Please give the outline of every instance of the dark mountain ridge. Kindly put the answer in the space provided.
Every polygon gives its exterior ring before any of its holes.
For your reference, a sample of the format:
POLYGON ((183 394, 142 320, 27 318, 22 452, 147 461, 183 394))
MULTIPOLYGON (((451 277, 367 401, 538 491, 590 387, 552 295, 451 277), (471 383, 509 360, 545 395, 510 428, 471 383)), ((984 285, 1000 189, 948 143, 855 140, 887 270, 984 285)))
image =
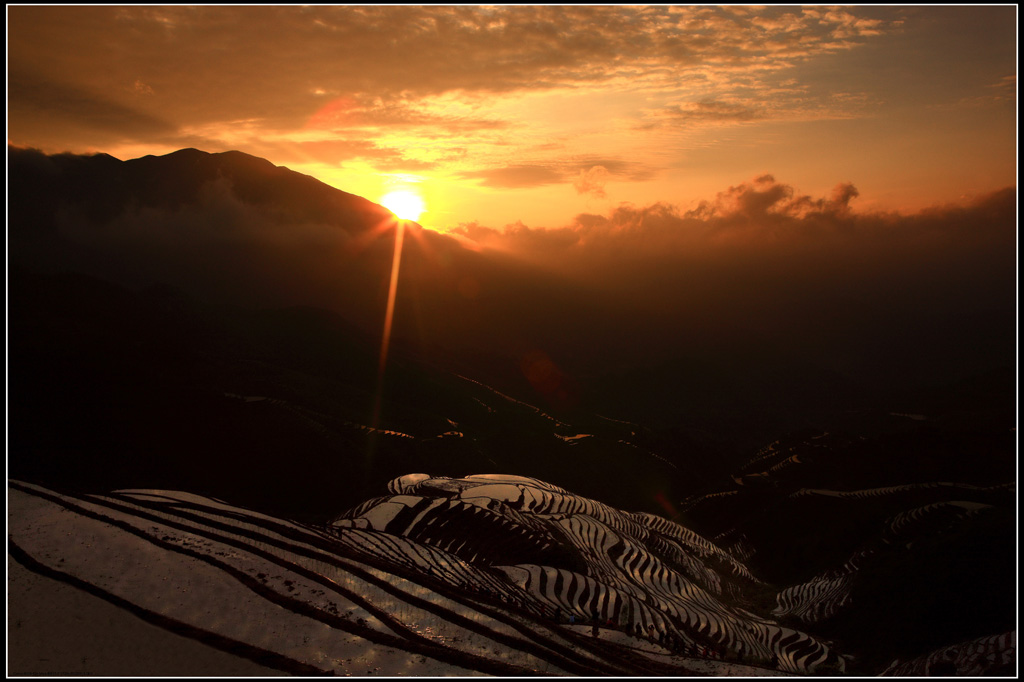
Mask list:
MULTIPOLYGON (((35 206, 41 216, 52 210, 55 197, 60 205, 82 207, 95 222, 113 219, 130 207, 177 208, 198 201, 205 186, 218 180, 229 180, 233 191, 240 199, 270 212, 285 211, 296 219, 358 227, 375 224, 391 215, 387 210, 363 198, 332 188, 318 180, 239 151, 231 151, 213 154, 190 148, 179 150, 163 156, 149 156, 123 161, 106 154, 85 156, 70 154, 46 155, 36 150, 8 147, 8 168, 11 189, 17 193, 18 200, 11 209, 29 211, 35 206)), ((20 221, 24 216, 14 213, 10 217, 20 221)))

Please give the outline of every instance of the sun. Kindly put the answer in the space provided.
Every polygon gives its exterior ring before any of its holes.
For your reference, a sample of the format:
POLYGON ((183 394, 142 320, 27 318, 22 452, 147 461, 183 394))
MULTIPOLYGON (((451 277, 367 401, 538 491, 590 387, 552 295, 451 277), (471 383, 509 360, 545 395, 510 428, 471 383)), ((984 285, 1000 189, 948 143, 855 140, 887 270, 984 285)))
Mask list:
POLYGON ((380 204, 394 213, 398 218, 408 220, 417 221, 425 209, 424 202, 418 194, 408 190, 397 190, 387 194, 381 198, 380 204))

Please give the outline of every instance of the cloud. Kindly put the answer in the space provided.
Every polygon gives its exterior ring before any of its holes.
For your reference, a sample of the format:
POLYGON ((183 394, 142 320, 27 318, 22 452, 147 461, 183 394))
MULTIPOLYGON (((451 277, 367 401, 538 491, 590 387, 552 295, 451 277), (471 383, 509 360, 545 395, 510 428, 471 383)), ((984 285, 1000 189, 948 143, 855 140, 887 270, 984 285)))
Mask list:
POLYGON ((132 84, 131 91, 137 94, 142 95, 150 95, 154 94, 154 90, 148 85, 139 79, 135 79, 137 80, 132 84))
POLYGON ((627 181, 642 181, 651 179, 658 174, 658 169, 648 164, 635 161, 629 161, 624 159, 593 155, 577 155, 566 161, 566 165, 574 172, 586 171, 596 166, 604 168, 610 176, 627 181))
MULTIPOLYGON (((345 161, 358 159, 372 161, 375 167, 381 170, 431 170, 438 166, 437 162, 405 157, 403 150, 384 146, 366 139, 333 140, 316 140, 293 143, 285 141, 275 146, 281 151, 280 157, 291 157, 297 155, 304 159, 322 163, 343 165, 345 161)), ((278 158, 269 147, 265 153, 261 149, 259 154, 274 158, 278 158)))
POLYGON ((604 188, 610 174, 606 168, 600 165, 596 165, 587 170, 581 170, 578 177, 573 184, 578 194, 589 194, 599 198, 604 198, 606 195, 604 188))
POLYGON ((697 102, 671 107, 667 110, 682 120, 746 121, 763 118, 765 114, 763 109, 738 103, 709 100, 704 100, 697 102))
POLYGON ((507 189, 522 189, 554 184, 572 183, 578 193, 604 197, 604 186, 612 177, 633 181, 650 179, 658 171, 647 164, 611 158, 604 158, 590 155, 556 158, 545 164, 521 164, 461 173, 461 178, 479 180, 483 186, 507 189))
POLYGON ((306 125, 306 129, 341 130, 363 127, 422 127, 451 133, 508 127, 508 122, 492 119, 484 119, 461 116, 439 115, 424 110, 409 102, 396 99, 385 100, 380 98, 342 96, 330 100, 311 115, 306 125))
POLYGON ((563 170, 546 165, 535 165, 525 164, 465 173, 461 176, 467 179, 480 179, 482 185, 497 188, 526 188, 559 183, 566 181, 566 175, 563 170))
POLYGON ((775 182, 773 175, 765 174, 748 183, 742 183, 718 194, 713 202, 702 201, 698 207, 685 213, 686 217, 709 221, 717 219, 726 224, 733 224, 740 218, 764 224, 778 217, 804 218, 816 215, 844 215, 850 211, 849 202, 860 194, 851 183, 840 183, 835 186, 829 198, 814 199, 808 195, 798 195, 792 186, 775 182))
POLYGON ((808 86, 789 81, 774 83, 755 82, 738 87, 732 92, 722 91, 715 99, 707 97, 699 100, 670 103, 660 107, 644 110, 639 121, 631 126, 634 130, 651 130, 668 128, 719 127, 726 125, 740 125, 770 120, 803 121, 849 119, 861 116, 879 104, 877 100, 862 92, 822 91, 812 92, 808 86))
POLYGON ((954 103, 946 103, 935 105, 931 108, 939 109, 982 108, 1000 106, 1010 108, 1015 107, 1017 98, 1017 82, 1016 75, 1003 76, 997 81, 988 85, 985 93, 962 98, 954 103))
MULTIPOLYGON (((806 195, 766 174, 728 189, 688 211, 663 203, 640 207, 624 204, 603 215, 579 214, 568 227, 549 229, 520 226, 500 231, 477 225, 459 227, 456 231, 468 239, 572 276, 602 290, 615 290, 660 300, 673 295, 661 290, 667 280, 687 280, 687 272, 700 271, 743 297, 732 302, 740 309, 776 310, 794 297, 781 295, 776 303, 772 295, 807 284, 806 294, 839 289, 869 297, 887 295, 891 286, 901 295, 913 290, 926 299, 929 286, 938 294, 927 305, 942 307, 941 291, 961 301, 974 295, 980 304, 1005 299, 1012 289, 980 295, 978 286, 997 270, 1005 285, 1013 284, 1015 225, 1015 190, 1000 191, 967 206, 944 206, 911 215, 857 212, 853 207, 859 191, 850 183, 838 183, 826 198, 806 195)), ((722 296, 708 300, 722 304, 722 296)))
POLYGON ((719 335, 726 333, 777 344, 806 361, 857 376, 859 380, 888 381, 887 377, 950 377, 1013 361, 1016 300, 1016 190, 1006 189, 967 205, 940 206, 913 214, 856 212, 857 189, 849 182, 838 183, 825 197, 812 197, 765 175, 725 190, 696 209, 685 211, 669 204, 621 205, 606 214, 580 214, 566 227, 547 229, 519 225, 499 231, 477 225, 460 227, 458 233, 489 250, 512 256, 548 272, 557 273, 589 293, 588 299, 629 316, 632 333, 652 338, 642 353, 671 352, 671 344, 700 339, 714 346, 719 335))
POLYGON ((742 103, 707 100, 668 106, 657 112, 657 116, 672 123, 713 122, 743 122, 765 118, 768 114, 763 108, 742 103))
POLYGON ((615 83, 657 90, 677 90, 681 78, 698 77, 721 88, 741 78, 788 69, 798 61, 851 48, 889 29, 884 21, 859 17, 857 9, 827 11, 774 7, 752 9, 743 15, 721 7, 515 6, 399 6, 229 7, 225 6, 97 7, 13 7, 9 13, 9 52, 12 65, 37 64, 40 77, 52 80, 58 75, 90 92, 125 92, 139 82, 152 90, 152 107, 180 126, 244 119, 264 119, 269 126, 293 127, 316 111, 323 120, 339 116, 359 125, 412 125, 497 126, 503 123, 489 118, 455 119, 416 109, 414 102, 448 93, 467 97, 561 88, 605 87, 615 83), (329 93, 338 93, 327 111, 322 100, 329 93), (66 51, 54 52, 51 45, 66 45, 66 51), (349 97, 357 106, 344 108, 349 97))
POLYGON ((17 68, 8 71, 8 113, 25 122, 21 131, 44 129, 51 126, 72 126, 92 132, 100 138, 116 134, 131 139, 172 134, 176 129, 171 123, 146 112, 120 103, 105 96, 68 83, 50 79, 34 71, 17 68))

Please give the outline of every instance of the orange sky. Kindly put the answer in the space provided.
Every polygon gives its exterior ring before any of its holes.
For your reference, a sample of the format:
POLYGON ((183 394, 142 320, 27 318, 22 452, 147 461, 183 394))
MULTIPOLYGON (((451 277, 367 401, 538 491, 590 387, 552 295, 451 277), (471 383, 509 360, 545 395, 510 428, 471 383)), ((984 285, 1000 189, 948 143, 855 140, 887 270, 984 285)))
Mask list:
POLYGON ((936 204, 961 203, 1016 183, 1016 6, 979 7, 615 7, 540 6, 140 7, 8 7, 8 143, 52 152, 105 152, 123 159, 193 147, 214 153, 237 148, 376 201, 392 190, 415 188, 427 202, 422 225, 445 231, 461 226, 555 228, 570 225, 580 213, 608 215, 625 203, 640 208, 662 203, 687 211, 767 174, 809 197, 829 197, 837 184, 852 183, 858 190, 852 209, 913 211, 936 204))

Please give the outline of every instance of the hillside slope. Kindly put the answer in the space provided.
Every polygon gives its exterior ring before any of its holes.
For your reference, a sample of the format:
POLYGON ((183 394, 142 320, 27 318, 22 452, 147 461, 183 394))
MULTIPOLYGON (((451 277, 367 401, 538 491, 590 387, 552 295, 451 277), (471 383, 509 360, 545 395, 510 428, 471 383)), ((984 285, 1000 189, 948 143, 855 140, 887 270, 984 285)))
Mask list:
MULTIPOLYGON (((250 661, 293 674, 362 674, 631 675, 900 674, 946 669, 996 674, 1015 664, 1015 636, 1001 632, 922 651, 914 663, 905 657, 878 661, 845 652, 860 639, 857 632, 823 637, 810 604, 833 598, 834 611, 849 607, 814 581, 778 591, 755 576, 744 561, 686 527, 649 514, 625 512, 536 479, 493 474, 451 478, 414 474, 392 480, 385 495, 365 501, 328 524, 304 524, 180 491, 123 490, 101 495, 61 492, 17 481, 9 481, 9 557, 36 574, 78 587, 150 623, 250 661), (777 592, 779 607, 769 613, 755 598, 777 592)), ((900 607, 901 593, 874 593, 868 608, 879 607, 871 622, 859 622, 862 636, 900 607)), ((911 537, 907 525, 927 520, 899 518, 889 532, 911 537)), ((861 558, 861 574, 886 573, 861 558)), ((918 576, 928 579, 928 565, 917 565, 918 576)), ((32 620, 32 612, 12 613, 12 618, 32 620)), ((854 590, 853 607, 865 609, 854 590)))
POLYGON ((498 476, 439 479, 420 475, 400 477, 389 486, 399 494, 368 502, 327 528, 299 524, 186 493, 136 490, 99 495, 64 494, 32 485, 10 481, 11 518, 9 554, 34 572, 78 586, 150 622, 252 660, 294 673, 407 674, 452 673, 673 675, 707 671, 709 663, 774 667, 796 673, 842 666, 842 659, 821 641, 731 606, 727 595, 735 586, 752 580, 741 565, 687 529, 646 514, 628 514, 529 478, 498 476), (435 513, 425 514, 411 500, 424 501, 435 513), (595 618, 601 626, 596 638, 590 629, 595 618))

